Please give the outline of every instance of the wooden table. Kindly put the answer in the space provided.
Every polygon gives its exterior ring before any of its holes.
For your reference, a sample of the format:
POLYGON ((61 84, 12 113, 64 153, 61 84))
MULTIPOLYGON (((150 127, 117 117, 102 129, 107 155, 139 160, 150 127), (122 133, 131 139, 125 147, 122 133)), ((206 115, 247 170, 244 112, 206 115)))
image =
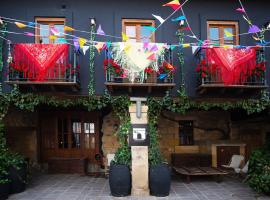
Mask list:
POLYGON ((213 176, 217 177, 217 182, 221 182, 223 176, 228 174, 228 172, 222 170, 217 168, 209 167, 187 167, 181 166, 183 167, 174 167, 174 169, 178 174, 186 176, 186 179, 187 183, 190 183, 191 179, 190 177, 193 176, 213 176))

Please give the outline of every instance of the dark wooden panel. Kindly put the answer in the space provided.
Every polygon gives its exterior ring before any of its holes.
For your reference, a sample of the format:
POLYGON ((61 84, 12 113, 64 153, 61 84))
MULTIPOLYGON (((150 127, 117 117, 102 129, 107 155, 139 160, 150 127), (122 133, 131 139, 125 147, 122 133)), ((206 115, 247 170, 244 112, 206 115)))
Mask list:
POLYGON ((217 146, 217 167, 221 167, 221 165, 227 165, 229 164, 231 159, 233 155, 240 155, 240 146, 217 146))
POLYGON ((210 167, 211 165, 211 160, 212 158, 210 154, 183 154, 173 153, 172 156, 172 165, 175 167, 180 167, 184 166, 191 167, 210 167))

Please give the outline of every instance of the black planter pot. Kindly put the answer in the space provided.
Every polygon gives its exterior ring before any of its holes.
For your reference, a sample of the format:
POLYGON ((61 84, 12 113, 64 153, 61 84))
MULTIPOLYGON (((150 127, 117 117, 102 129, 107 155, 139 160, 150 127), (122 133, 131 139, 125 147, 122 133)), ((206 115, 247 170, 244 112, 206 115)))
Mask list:
POLYGON ((109 183, 112 196, 119 197, 127 196, 130 195, 131 191, 131 177, 130 170, 128 166, 124 165, 111 164, 110 166, 109 177, 109 183))
POLYGON ((10 190, 10 183, 3 183, 5 184, 0 184, 0 200, 6 200, 8 197, 10 190))
POLYGON ((117 83, 123 83, 123 78, 121 77, 114 77, 114 82, 117 83))
POLYGON ((9 172, 9 177, 11 182, 10 185, 10 192, 11 194, 15 193, 19 193, 25 191, 26 187, 27 168, 26 164, 20 167, 20 169, 16 169, 14 166, 10 167, 9 172))
POLYGON ((149 179, 150 193, 151 195, 159 197, 163 197, 168 196, 170 192, 171 180, 171 172, 169 167, 165 164, 161 164, 154 167, 150 167, 149 175, 149 179))

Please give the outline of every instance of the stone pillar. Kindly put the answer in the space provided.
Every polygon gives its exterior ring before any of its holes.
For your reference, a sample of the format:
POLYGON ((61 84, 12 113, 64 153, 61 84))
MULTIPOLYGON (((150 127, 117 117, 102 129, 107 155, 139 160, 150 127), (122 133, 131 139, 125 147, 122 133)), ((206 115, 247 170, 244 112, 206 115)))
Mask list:
MULTIPOLYGON (((131 171, 132 177, 132 195, 137 196, 149 196, 150 192, 149 191, 149 177, 148 179, 149 174, 148 153, 148 146, 132 146, 131 148, 132 164, 132 173, 131 171)), ((131 124, 147 124, 148 122, 147 114, 148 108, 147 106, 142 106, 140 102, 145 100, 146 99, 138 98, 131 98, 131 101, 136 101, 136 104, 132 104, 129 108, 129 110, 131 118, 131 124)))

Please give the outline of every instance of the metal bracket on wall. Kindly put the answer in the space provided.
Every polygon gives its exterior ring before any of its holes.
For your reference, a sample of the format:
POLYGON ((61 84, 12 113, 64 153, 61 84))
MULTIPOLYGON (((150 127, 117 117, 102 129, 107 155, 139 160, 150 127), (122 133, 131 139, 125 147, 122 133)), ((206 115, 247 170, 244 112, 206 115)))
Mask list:
POLYGON ((142 108, 141 109, 142 103, 142 102, 146 102, 147 100, 147 98, 139 97, 132 97, 131 96, 130 101, 135 102, 136 102, 136 114, 137 118, 141 119, 139 118, 141 118, 141 114, 142 108))

